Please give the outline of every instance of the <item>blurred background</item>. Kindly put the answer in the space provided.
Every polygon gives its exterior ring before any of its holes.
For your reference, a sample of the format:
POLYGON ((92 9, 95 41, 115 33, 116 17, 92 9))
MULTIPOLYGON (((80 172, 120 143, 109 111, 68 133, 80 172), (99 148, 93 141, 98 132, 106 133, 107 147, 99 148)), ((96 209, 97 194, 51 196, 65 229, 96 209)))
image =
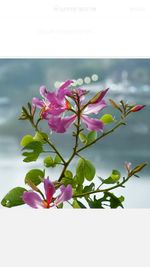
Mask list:
MULTIPOLYGON (((20 140, 24 134, 32 134, 33 130, 27 122, 19 121, 18 118, 20 114, 22 105, 26 105, 27 102, 32 100, 33 95, 39 97, 39 86, 46 85, 49 90, 53 90, 62 82, 68 79, 74 79, 81 86, 88 90, 91 96, 100 90, 109 87, 110 89, 106 99, 112 98, 116 101, 123 100, 133 104, 145 104, 146 108, 140 112, 134 113, 128 118, 128 126, 119 128, 114 134, 107 137, 101 142, 85 152, 86 157, 92 160, 98 169, 98 175, 105 178, 111 173, 112 169, 118 169, 125 175, 124 162, 129 161, 134 166, 144 161, 150 162, 150 59, 0 59, 0 200, 12 187, 19 186, 24 186, 23 182, 26 172, 32 168, 40 168, 42 165, 42 158, 35 163, 30 164, 22 162, 20 140)), ((125 189, 116 190, 117 195, 123 194, 125 197, 124 207, 129 208, 150 208, 150 166, 147 166, 140 174, 141 178, 132 178, 127 184, 125 189)), ((56 134, 54 139, 57 143, 58 148, 62 149, 62 153, 67 157, 71 146, 71 138, 69 132, 64 135, 56 134)), ((106 113, 113 112, 117 120, 118 114, 111 110, 110 106, 101 113, 106 113)), ((48 170, 50 176, 57 178, 56 169, 48 170)))

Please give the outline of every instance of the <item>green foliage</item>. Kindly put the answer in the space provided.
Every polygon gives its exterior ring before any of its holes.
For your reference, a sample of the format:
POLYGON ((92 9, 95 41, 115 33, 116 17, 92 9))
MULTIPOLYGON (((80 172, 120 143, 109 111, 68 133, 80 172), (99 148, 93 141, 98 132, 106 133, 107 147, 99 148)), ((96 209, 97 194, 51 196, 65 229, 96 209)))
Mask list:
POLYGON ((83 184, 84 180, 84 161, 81 157, 78 161, 78 163, 76 167, 76 175, 75 179, 78 184, 83 184))
POLYGON ((52 157, 51 156, 47 156, 44 160, 44 166, 47 167, 54 167, 55 165, 52 157))
POLYGON ((83 193, 87 193, 95 190, 95 184, 93 182, 89 185, 84 187, 83 192, 83 193))
POLYGON ((20 187, 15 187, 17 188, 14 188, 8 192, 4 198, 2 199, 1 204, 4 206, 9 208, 20 205, 23 205, 24 203, 22 199, 23 192, 28 191, 24 188, 20 187))
POLYGON ((96 196, 94 196, 94 200, 93 200, 90 198, 85 198, 87 202, 88 203, 90 208, 103 208, 101 199, 96 199, 96 196))
POLYGON ((113 170, 111 175, 106 179, 101 179, 104 184, 113 184, 118 182, 121 176, 120 172, 117 170, 113 170))
POLYGON ((33 169, 31 170, 26 174, 25 179, 25 184, 27 184, 31 181, 34 185, 39 185, 41 182, 42 181, 41 178, 44 178, 44 172, 39 169, 33 169))
POLYGON ((80 175, 82 176, 79 175, 75 175, 74 180, 77 185, 82 185, 84 182, 84 176, 80 175))
POLYGON ((57 154, 54 159, 54 164, 57 165, 55 164, 60 164, 62 160, 61 159, 57 154))
POLYGON ((66 170, 64 174, 64 177, 62 179, 62 183, 66 186, 69 184, 71 184, 74 189, 76 186, 76 182, 74 178, 73 179, 73 174, 70 170, 66 170))
POLYGON ((45 144, 47 139, 48 141, 48 135, 46 133, 42 132, 36 132, 35 137, 34 135, 33 140, 38 141, 44 144, 44 142, 45 144))
POLYGON ((44 166, 47 167, 55 167, 56 165, 61 163, 61 159, 57 154, 54 159, 50 156, 47 156, 44 160, 44 166))
POLYGON ((123 208, 122 201, 124 201, 124 199, 122 195, 120 198, 116 197, 113 193, 107 192, 106 193, 105 191, 104 196, 108 201, 109 199, 110 204, 110 208, 116 208, 120 207, 123 208))
POLYGON ((83 185, 80 184, 76 186, 76 189, 74 193, 81 194, 82 194, 83 190, 83 185))
POLYGON ((85 198, 88 203, 90 208, 104 208, 105 206, 109 206, 111 208, 116 208, 120 207, 123 208, 122 202, 124 201, 124 197, 122 196, 118 198, 119 197, 117 197, 112 193, 108 192, 104 192, 103 198, 102 196, 100 199, 95 198, 97 197, 95 195, 93 201, 91 198, 87 197, 85 197, 85 198))
POLYGON ((77 165, 76 170, 76 180, 78 184, 83 184, 84 180, 84 178, 88 180, 89 181, 93 180, 94 177, 96 172, 95 168, 91 162, 90 161, 83 158, 80 158, 77 165))
POLYGON ((93 180, 94 177, 96 172, 94 165, 88 160, 84 160, 84 172, 85 178, 89 181, 93 180))
POLYGON ((76 209, 81 208, 86 209, 86 206, 82 204, 84 203, 82 203, 76 199, 75 198, 72 204, 73 209, 74 208, 78 208, 76 209))
POLYGON ((26 147, 29 143, 33 142, 33 136, 31 135, 25 135, 22 139, 20 143, 20 145, 24 147, 25 145, 26 147))
POLYGON ((92 131, 88 133, 87 138, 87 143, 85 144, 89 144, 93 142, 97 137, 97 132, 96 131, 92 131))
POLYGON ((109 123, 115 122, 115 121, 114 117, 110 114, 105 114, 99 119, 105 124, 111 124, 109 123))
POLYGON ((29 162, 36 161, 38 158, 41 152, 42 154, 43 150, 41 142, 37 141, 34 141, 30 143, 23 148, 23 150, 27 150, 29 152, 23 152, 22 155, 25 156, 24 160, 22 161, 26 162, 29 162))
POLYGON ((70 170, 66 170, 64 174, 66 178, 67 177, 71 179, 73 178, 73 174, 70 170))
POLYGON ((97 132, 96 131, 92 131, 88 133, 87 136, 81 132, 79 135, 80 140, 83 144, 84 142, 84 146, 85 145, 92 143, 97 137, 97 132))
POLYGON ((57 206, 58 209, 62 209, 63 207, 63 203, 61 203, 58 205, 57 206))
POLYGON ((79 137, 80 141, 85 144, 87 143, 87 139, 86 135, 81 132, 80 131, 79 137))

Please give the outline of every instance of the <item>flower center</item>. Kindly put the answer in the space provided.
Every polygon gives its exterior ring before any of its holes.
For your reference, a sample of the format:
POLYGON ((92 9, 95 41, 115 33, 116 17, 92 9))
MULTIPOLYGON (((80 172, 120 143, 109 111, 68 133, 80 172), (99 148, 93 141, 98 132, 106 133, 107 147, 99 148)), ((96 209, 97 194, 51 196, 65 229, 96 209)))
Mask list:
POLYGON ((51 208, 50 207, 49 203, 45 200, 43 200, 42 204, 43 202, 43 207, 49 209, 47 208, 51 208))

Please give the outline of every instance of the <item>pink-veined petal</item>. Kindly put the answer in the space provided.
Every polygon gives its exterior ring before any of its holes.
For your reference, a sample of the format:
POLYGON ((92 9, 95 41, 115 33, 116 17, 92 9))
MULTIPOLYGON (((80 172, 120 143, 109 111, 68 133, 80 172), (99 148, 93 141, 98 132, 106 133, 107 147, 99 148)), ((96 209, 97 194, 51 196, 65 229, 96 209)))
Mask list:
POLYGON ((74 82, 72 80, 68 80, 62 84, 59 88, 58 91, 57 96, 60 101, 63 101, 66 95, 67 96, 70 92, 71 91, 67 88, 74 82))
POLYGON ((48 92, 47 95, 46 99, 50 102, 48 103, 55 105, 53 104, 57 105, 58 103, 58 99, 56 93, 57 92, 48 92))
POLYGON ((30 191, 26 192, 26 190, 23 194, 22 198, 25 203, 31 207, 36 209, 40 207, 43 207, 43 202, 41 198, 36 192, 30 191))
POLYGON ((69 87, 73 82, 72 80, 68 80, 64 82, 59 88, 59 90, 61 90, 69 87))
POLYGON ((55 187, 54 184, 49 180, 49 176, 47 179, 44 179, 44 188, 47 201, 48 204, 50 204, 54 194, 56 190, 55 191, 55 187))
POLYGON ((45 99, 47 97, 47 93, 48 93, 46 88, 43 84, 43 86, 41 86, 39 90, 42 97, 43 96, 45 99))
POLYGON ((32 99, 32 105, 37 107, 40 108, 40 109, 44 107, 44 105, 43 101, 35 97, 32 99))
POLYGON ((84 99, 86 94, 87 94, 87 90, 79 88, 76 88, 67 92, 67 96, 72 98, 76 100, 79 98, 79 102, 82 103, 84 99))
POLYGON ((84 114, 98 114, 98 112, 99 112, 107 106, 106 102, 104 101, 106 100, 102 100, 94 104, 89 104, 84 110, 84 114))
POLYGON ((82 115, 81 118, 82 122, 86 124, 87 129, 90 131, 99 131, 103 130, 104 126, 103 122, 97 119, 91 118, 85 115, 82 115))
POLYGON ((55 117, 53 116, 49 119, 48 124, 52 131, 59 133, 63 133, 66 132, 66 131, 71 124, 75 121, 76 117, 76 115, 74 115, 67 117, 63 118, 59 117, 55 117))
POLYGON ((66 188, 63 184, 60 188, 61 193, 60 194, 56 199, 54 203, 54 205, 58 206, 56 205, 63 203, 65 201, 67 201, 71 199, 72 197, 72 193, 73 195, 72 191, 72 187, 71 185, 67 185, 66 188))

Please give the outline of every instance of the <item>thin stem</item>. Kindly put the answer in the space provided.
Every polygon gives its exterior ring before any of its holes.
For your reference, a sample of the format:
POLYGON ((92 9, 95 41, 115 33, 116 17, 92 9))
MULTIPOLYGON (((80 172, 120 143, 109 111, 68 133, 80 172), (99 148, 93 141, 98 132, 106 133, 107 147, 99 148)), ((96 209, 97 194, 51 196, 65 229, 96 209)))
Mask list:
MULTIPOLYGON (((52 142, 51 142, 45 138, 43 138, 45 142, 46 140, 47 145, 48 143, 50 147, 53 148, 53 149, 55 152, 61 159, 64 164, 66 163, 62 156, 55 146, 54 146, 52 142)), ((38 132, 40 132, 38 126, 39 121, 40 123, 40 118, 35 125, 33 118, 28 119, 30 120, 30 122, 35 130, 38 132)))
POLYGON ((66 171, 68 166, 69 166, 70 163, 73 159, 77 153, 78 144, 80 129, 80 105, 79 100, 80 102, 78 95, 77 98, 77 105, 78 109, 77 114, 77 124, 75 124, 76 128, 75 139, 75 143, 72 154, 71 155, 67 162, 64 163, 64 167, 61 174, 60 175, 59 179, 57 180, 60 182, 64 176, 65 171, 66 171))
POLYGON ((73 195, 73 198, 80 197, 84 197, 84 196, 93 194, 98 193, 103 193, 109 191, 110 191, 119 187, 123 187, 123 186, 130 178, 130 177, 134 176, 133 175, 129 173, 126 179, 122 179, 124 180, 120 183, 116 185, 105 189, 100 189, 102 190, 97 189, 97 190, 84 193, 75 195, 73 195))
POLYGON ((77 150, 77 154, 78 153, 89 147, 101 139, 113 132, 118 128, 123 125, 127 125, 126 124, 125 122, 121 120, 121 121, 110 130, 104 133, 92 142, 84 146, 77 150))
POLYGON ((104 133, 99 137, 89 144, 77 150, 78 146, 78 142, 80 130, 80 114, 78 114, 78 123, 76 125, 77 130, 76 135, 75 148, 74 146, 73 152, 71 156, 67 162, 65 164, 64 162, 64 167, 60 176, 58 180, 58 182, 59 180, 60 182, 64 175, 64 173, 66 170, 68 166, 76 154, 77 156, 78 154, 78 153, 87 148, 98 141, 99 140, 103 138, 113 132, 122 125, 126 125, 125 122, 121 120, 121 121, 110 130, 104 133))
POLYGON ((53 148, 53 149, 56 153, 61 159, 64 164, 66 163, 62 156, 55 146, 53 145, 54 144, 50 142, 50 141, 46 139, 44 140, 48 143, 46 144, 50 144, 48 145, 53 148))

